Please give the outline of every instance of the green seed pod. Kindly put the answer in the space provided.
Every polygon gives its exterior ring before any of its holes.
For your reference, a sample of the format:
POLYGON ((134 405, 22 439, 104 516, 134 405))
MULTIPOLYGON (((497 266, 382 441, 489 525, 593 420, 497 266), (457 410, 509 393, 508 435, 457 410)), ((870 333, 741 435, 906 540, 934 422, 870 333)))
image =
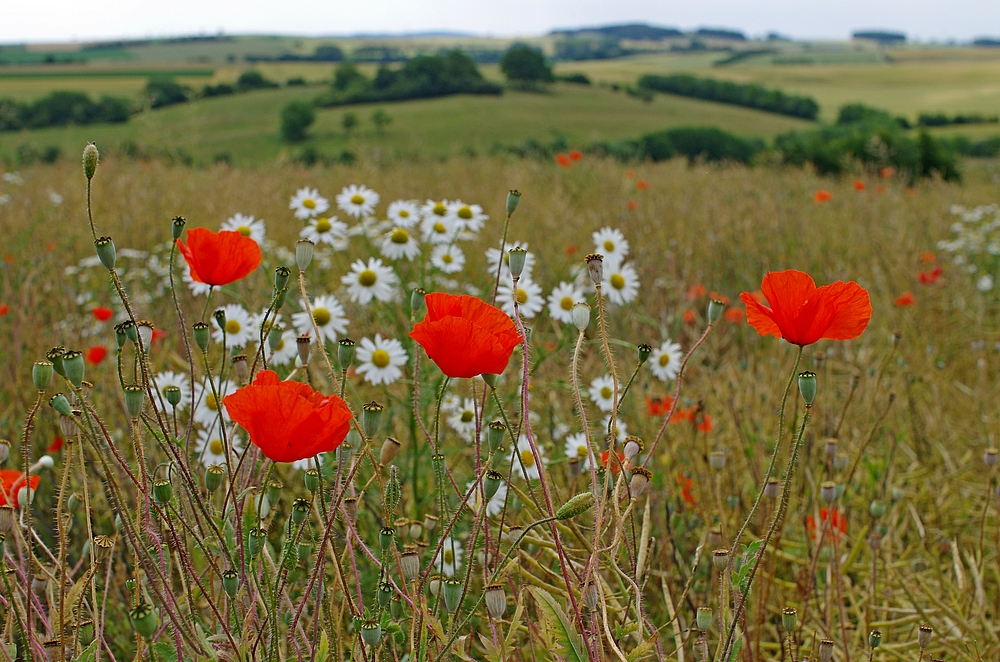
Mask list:
POLYGON ((384 409, 384 406, 374 401, 372 401, 363 405, 362 418, 362 425, 366 438, 373 438, 378 431, 384 409))
POLYGON ((391 599, 389 607, 390 609, 390 615, 395 619, 400 619, 403 614, 403 609, 402 602, 401 598, 397 595, 393 595, 391 599))
POLYGON ((304 475, 304 483, 306 488, 311 492, 316 492, 319 488, 321 479, 318 469, 313 468, 306 471, 304 475))
POLYGON ((260 527, 256 527, 249 530, 247 536, 247 553, 250 558, 256 558, 262 550, 267 534, 266 530, 260 527))
POLYGON ((65 373, 63 369, 62 358, 66 351, 65 347, 59 345, 49 350, 46 354, 46 359, 52 363, 55 373, 65 378, 65 373))
POLYGON ((875 629, 870 632, 868 640, 869 646, 874 649, 878 647, 882 641, 882 634, 880 630, 875 629))
POLYGON ((483 373, 481 376, 486 384, 491 388, 495 390, 499 380, 499 375, 495 374, 487 373, 483 373))
POLYGON ((72 410, 69 402, 65 395, 61 393, 58 393, 50 399, 49 404, 54 409, 60 414, 64 416, 72 416, 72 410))
POLYGON ((172 486, 169 480, 163 479, 154 481, 153 486, 153 494, 154 500, 158 505, 162 506, 168 503, 172 497, 172 486))
POLYGON ((507 429, 505 425, 502 421, 497 420, 492 422, 488 425, 486 436, 488 448, 490 453, 495 453, 502 443, 507 429))
POLYGON ((124 322, 119 324, 115 325, 114 329, 117 348, 119 349, 123 348, 127 341, 128 337, 125 331, 124 326, 124 322))
POLYGON ((384 608, 389 606, 393 593, 391 583, 384 581, 378 583, 378 602, 380 607, 384 608))
POLYGON ((286 288, 291 272, 289 268, 285 266, 279 266, 275 268, 274 283, 274 291, 277 292, 286 288))
POLYGON ((53 364, 49 361, 38 361, 33 365, 32 372, 32 380, 35 387, 39 392, 45 391, 51 382, 54 374, 54 369, 53 364))
POLYGON ((363 621, 361 628, 361 636, 366 646, 376 646, 380 642, 382 635, 382 628, 379 622, 373 620, 363 621))
POLYGON ((793 608, 787 607, 783 609, 781 621, 782 627, 787 633, 791 633, 795 631, 797 623, 797 611, 793 608))
POLYGON ((714 299, 709 302, 707 314, 709 323, 714 323, 721 315, 724 309, 725 305, 722 300, 714 299))
POLYGON ((208 350, 210 339, 210 329, 208 324, 202 321, 194 323, 192 327, 194 340, 199 349, 204 353, 208 350))
POLYGON ((213 311, 213 318, 216 324, 220 331, 224 333, 226 332, 226 324, 227 320, 225 310, 221 308, 213 311))
POLYGON ((113 270, 116 265, 116 249, 113 240, 108 236, 98 238, 95 242, 95 248, 98 256, 102 264, 109 270, 113 270))
POLYGON ((584 302, 578 302, 573 305, 571 313, 573 323, 579 331, 584 331, 589 325, 591 318, 591 309, 590 305, 584 302))
POLYGON ((182 394, 180 388, 175 385, 168 385, 162 390, 168 403, 175 409, 180 403, 182 394))
POLYGON ((0 439, 0 464, 3 464, 9 458, 11 445, 10 441, 6 439, 0 439))
POLYGON ((225 475, 225 467, 220 464, 212 464, 205 469, 205 485, 209 494, 213 494, 218 490, 222 483, 225 475))
POLYGON ((711 627, 713 620, 713 610, 709 607, 699 607, 696 616, 696 625, 699 631, 704 632, 708 631, 711 627))
POLYGON ((517 189, 509 191, 506 200, 506 212, 508 216, 512 215, 518 207, 521 196, 521 194, 517 189))
POLYGON ((425 307, 425 300, 427 292, 422 288, 416 288, 411 291, 410 304, 412 314, 417 315, 423 311, 425 307))
POLYGON ((311 502, 303 498, 296 498, 293 502, 291 508, 291 520, 296 525, 300 525, 307 519, 311 502))
POLYGON ((82 352, 74 350, 70 350, 65 353, 62 358, 63 367, 66 377, 75 388, 80 388, 84 379, 85 371, 85 361, 82 352))
POLYGON ((445 579, 443 589, 445 605, 449 613, 455 613, 459 605, 461 598, 463 586, 461 582, 455 579, 445 579))
POLYGON ((298 544, 297 555, 297 559, 299 563, 305 564, 312 554, 313 546, 309 543, 305 542, 301 542, 298 544))
POLYGON ((135 577, 129 577, 125 582, 127 590, 130 592, 135 592, 137 584, 135 577))
POLYGON ((83 151, 82 158, 83 170, 86 178, 90 180, 94 177, 99 163, 99 152, 94 142, 88 142, 83 151))
POLYGON ((133 320, 127 320, 121 324, 127 338, 137 345, 139 342, 139 337, 137 325, 133 320))
POLYGON ((144 398, 145 394, 141 386, 134 384, 124 386, 124 398, 128 414, 134 420, 139 419, 144 403, 144 398))
POLYGON ((272 507, 275 507, 280 501, 283 487, 283 483, 281 481, 273 480, 267 484, 267 494, 268 500, 272 507))
POLYGON ((798 383, 801 396, 807 405, 812 405, 816 394, 817 387, 816 378, 816 374, 809 371, 799 373, 798 383))
POLYGON ((491 462, 490 463, 490 468, 498 471, 509 466, 510 456, 506 451, 506 446, 500 445, 493 453, 491 462))
POLYGON ((592 492, 584 492, 574 496, 561 506, 556 513, 556 518, 560 520, 568 520, 590 509, 595 503, 595 498, 592 492))
POLYGON ((78 493, 73 493, 67 500, 67 508, 71 513, 75 513, 83 502, 83 497, 78 493))
POLYGON ((180 239, 186 224, 186 219, 182 216, 176 216, 172 218, 171 229, 171 233, 173 241, 180 239))
POLYGON ((222 582, 224 590, 230 599, 234 598, 238 592, 239 584, 239 575, 237 571, 232 569, 228 569, 222 572, 222 582))
POLYGON ((527 252, 519 246, 518 246, 508 251, 508 264, 512 278, 519 279, 523 271, 526 259, 527 252))
POLYGON ((310 265, 313 258, 315 243, 307 239, 301 239, 297 241, 295 249, 295 257, 297 266, 300 272, 306 271, 310 265))
POLYGON ((490 469, 486 473, 483 479, 483 487, 485 499, 487 502, 496 494, 503 481, 503 475, 497 471, 490 469))
POLYGON ((380 529, 379 536, 379 544, 380 548, 384 553, 390 550, 394 542, 395 532, 392 527, 384 527, 380 529))
POLYGON ((885 515, 886 509, 886 505, 876 500, 873 500, 870 505, 869 511, 871 516, 874 518, 880 518, 885 515))
POLYGON ((159 627, 159 619, 155 610, 145 601, 141 602, 129 612, 130 621, 134 630, 143 638, 149 640, 154 636, 159 627))
POLYGON ((652 347, 648 344, 644 343, 640 343, 637 348, 637 362, 640 366, 646 363, 652 351, 652 347))
POLYGON ((346 370, 354 361, 356 349, 356 343, 351 339, 346 337, 338 340, 337 355, 338 364, 342 370, 346 370))

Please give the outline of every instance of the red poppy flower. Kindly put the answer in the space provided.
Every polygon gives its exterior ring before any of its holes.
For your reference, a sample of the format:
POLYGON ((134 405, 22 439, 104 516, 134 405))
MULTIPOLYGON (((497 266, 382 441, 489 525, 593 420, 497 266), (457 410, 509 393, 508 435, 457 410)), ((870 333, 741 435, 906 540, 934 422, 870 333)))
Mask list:
POLYGON ((683 409, 677 408, 674 412, 670 420, 670 424, 679 424, 688 421, 694 421, 694 409, 683 409))
POLYGON ((103 306, 98 306, 91 311, 94 318, 100 321, 108 321, 113 315, 113 310, 107 307, 103 306))
POLYGON ((885 167, 880 170, 880 175, 883 179, 887 179, 893 177, 896 171, 893 167, 885 167))
POLYGON ((940 265, 936 265, 929 271, 919 273, 919 282, 922 284, 927 285, 936 283, 940 278, 943 273, 943 269, 940 265))
POLYGON ((265 456, 276 462, 292 462, 335 450, 344 440, 348 432, 352 415, 345 402, 336 395, 326 396, 314 390, 307 384, 294 381, 280 381, 276 373, 270 370, 261 370, 251 384, 239 389, 222 400, 230 417, 246 430, 252 443, 260 448, 265 456))
POLYGON ((633 211, 637 210, 638 206, 638 205, 637 201, 631 200, 627 202, 627 208, 632 211, 633 211))
POLYGON ((823 189, 815 191, 814 198, 815 203, 823 203, 831 200, 833 196, 831 192, 823 189))
POLYGON ((635 178, 636 174, 634 170, 629 170, 624 172, 624 177, 628 179, 632 179, 635 178))
POLYGON ((106 358, 108 351, 104 346, 92 346, 86 353, 85 358, 86 362, 92 365, 98 365, 106 358))
POLYGON ((583 157, 582 151, 576 150, 571 150, 569 153, 569 158, 573 161, 580 161, 583 157))
POLYGON ((737 306, 733 306, 726 309, 725 313, 725 317, 728 322, 736 324, 741 324, 744 320, 744 309, 737 306))
POLYGON ((166 332, 160 329, 154 328, 151 337, 151 343, 159 339, 166 337, 166 332))
POLYGON ((569 167, 572 163, 570 159, 565 153, 560 153, 556 155, 555 159, 558 164, 563 167, 569 167))
POLYGON ((574 244, 568 244, 565 249, 565 254, 570 257, 576 254, 579 250, 578 246, 574 244))
POLYGON ((639 190, 644 190, 648 189, 649 183, 645 180, 640 179, 636 183, 636 188, 639 190))
POLYGON ((905 307, 912 306, 916 303, 912 291, 907 291, 895 299, 894 305, 898 307, 905 307))
POLYGON ((62 436, 56 435, 53 439, 48 448, 46 452, 51 454, 57 452, 61 450, 64 444, 64 440, 62 436))
POLYGON ((837 282, 817 288, 813 279, 809 275, 796 270, 769 273, 764 277, 761 289, 770 307, 759 304, 749 292, 741 293, 741 299, 746 306, 748 323, 762 335, 772 335, 802 347, 822 339, 849 340, 859 337, 867 327, 872 315, 872 308, 868 292, 855 282, 837 282))
POLYGON ((919 257, 920 262, 927 264, 932 264, 936 262, 936 255, 932 251, 926 250, 921 253, 919 257))
POLYGON ((854 189, 857 191, 864 191, 866 187, 864 182, 860 180, 854 180, 853 185, 854 189))
MULTIPOLYGON (((618 458, 618 462, 611 463, 610 467, 613 474, 618 474, 625 459, 624 453, 620 451, 617 452, 618 458)), ((610 455, 609 451, 602 451, 600 455, 601 463, 605 468, 609 468, 609 463, 610 455)))
POLYGON ((683 314, 683 321, 687 324, 691 324, 695 323, 696 319, 696 315, 692 309, 688 308, 683 314))
POLYGON ((684 501, 691 505, 697 503, 692 490, 694 482, 692 478, 686 476, 682 473, 677 475, 677 483, 681 489, 681 496, 684 501))
POLYGON ((701 283, 697 283, 690 286, 686 293, 685 298, 690 301, 700 297, 704 295, 706 291, 705 287, 701 283))
POLYGON ((10 310, 8 305, 6 304, 0 304, 0 317, 5 316, 9 313, 10 310))
POLYGON ((817 524, 816 517, 812 514, 808 515, 806 522, 807 529, 810 537, 814 542, 819 542, 819 538, 825 523, 829 520, 829 525, 826 532, 826 539, 840 538, 847 530, 847 524, 846 517, 836 508, 828 509, 825 507, 820 510, 820 520, 817 524))
POLYGON ((484 373, 499 374, 505 369, 514 348, 523 341, 513 321, 499 309, 471 296, 440 293, 431 293, 426 296, 427 312, 423 320, 415 325, 409 336, 419 343, 444 374, 454 378, 470 378, 484 373))
POLYGON ((4 260, 5 258, 5 262, 9 264, 13 264, 14 262, 14 256, 10 254, 6 254, 4 260))
POLYGON ((692 412, 692 422, 696 427, 698 431, 707 434, 711 432, 713 428, 712 418, 703 412, 696 414, 692 412))
MULTIPOLYGON (((20 507, 18 499, 18 493, 25 484, 24 477, 24 472, 17 470, 5 469, 0 471, 0 482, 2 482, 2 491, 0 491, 0 505, 12 505, 16 508, 20 507)), ((40 481, 40 476, 31 474, 30 479, 30 490, 35 491, 40 481)))
POLYGON ((261 261, 261 252, 258 244, 252 239, 234 231, 222 231, 214 233, 204 228, 195 228, 188 231, 187 244, 178 239, 177 244, 190 268, 192 278, 197 282, 217 286, 225 285, 244 278, 258 267, 261 261))
POLYGON ((663 416, 667 414, 673 403, 673 398, 668 396, 659 397, 655 398, 648 396, 645 399, 647 407, 647 413, 651 416, 663 416))

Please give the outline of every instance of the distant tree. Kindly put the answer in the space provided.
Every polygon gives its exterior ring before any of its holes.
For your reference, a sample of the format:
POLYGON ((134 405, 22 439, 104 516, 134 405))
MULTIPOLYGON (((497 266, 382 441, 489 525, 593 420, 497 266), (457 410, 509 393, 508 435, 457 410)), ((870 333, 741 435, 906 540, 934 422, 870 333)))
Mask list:
POLYGON ((353 112, 346 112, 341 119, 341 124, 344 130, 348 135, 358 126, 359 122, 357 115, 353 112))
POLYGON ((354 65, 348 62, 344 62, 335 69, 333 86, 336 90, 343 91, 354 86, 367 84, 368 80, 354 65))
POLYGON ((242 73, 238 78, 236 88, 242 91, 260 89, 273 88, 278 86, 278 84, 265 78, 259 71, 253 70, 249 70, 242 73))
POLYGON ((281 111, 281 134, 283 139, 288 142, 300 142, 306 138, 308 129, 315 120, 315 110, 311 104, 303 101, 294 101, 287 104, 281 111))
POLYGON ((147 83, 145 90, 146 95, 149 100, 151 109, 185 102, 188 100, 189 88, 176 82, 169 78, 151 78, 147 83))
POLYGON ((392 118, 382 109, 376 109, 371 116, 371 120, 375 126, 377 131, 379 134, 383 133, 386 127, 392 122, 392 118))
POLYGON ((332 45, 324 45, 315 47, 313 59, 317 61, 342 61, 344 58, 344 53, 339 47, 332 45))
POLYGON ((509 48, 500 61, 501 70, 509 82, 515 85, 529 88, 553 81, 554 79, 551 69, 546 63, 542 51, 520 43, 509 48))

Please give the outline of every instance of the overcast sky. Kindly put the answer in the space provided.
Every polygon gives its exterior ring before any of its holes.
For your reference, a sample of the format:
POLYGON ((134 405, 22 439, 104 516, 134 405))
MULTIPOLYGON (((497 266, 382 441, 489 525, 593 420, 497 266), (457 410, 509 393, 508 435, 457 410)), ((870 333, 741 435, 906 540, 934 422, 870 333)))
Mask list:
POLYGON ((686 29, 704 26, 735 28, 754 36, 776 31, 798 38, 845 39, 858 28, 882 28, 903 31, 913 38, 925 41, 966 40, 983 35, 1000 36, 1000 0, 691 0, 505 0, 499 3, 476 0, 183 0, 0 0, 0 43, 43 42, 216 33, 274 33, 308 35, 341 35, 361 33, 395 33, 446 30, 498 36, 527 36, 543 34, 551 29, 636 21, 686 29))

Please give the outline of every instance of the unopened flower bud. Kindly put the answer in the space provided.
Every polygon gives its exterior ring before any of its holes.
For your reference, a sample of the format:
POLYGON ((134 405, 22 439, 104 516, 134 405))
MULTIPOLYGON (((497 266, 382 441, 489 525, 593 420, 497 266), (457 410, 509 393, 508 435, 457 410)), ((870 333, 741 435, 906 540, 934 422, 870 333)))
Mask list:
POLYGON ((590 509, 595 504, 595 498, 592 492, 583 492, 572 497, 557 510, 556 514, 556 518, 560 520, 568 520, 590 509))
POLYGON ((512 278, 519 279, 523 271, 527 252, 519 246, 518 246, 508 251, 508 265, 512 278))
POLYGON ((32 372, 32 379, 34 387, 40 392, 45 391, 51 382, 54 374, 54 369, 53 364, 49 361, 38 361, 33 365, 32 372))
POLYGON ((571 313, 573 323, 579 331, 584 331, 589 325, 591 317, 591 308, 589 304, 582 302, 576 302, 573 307, 571 313))
POLYGON ((594 285, 599 287, 603 279, 603 262, 604 256, 597 253, 586 255, 585 259, 590 277, 594 285))
POLYGON ((393 513, 401 500, 402 490, 399 478, 399 468, 393 465, 390 469, 390 475, 384 486, 383 499, 384 506, 388 512, 393 513))
POLYGON ((90 180, 94 177, 99 163, 99 152, 94 142, 88 142, 83 151, 82 158, 83 170, 86 178, 90 180))
POLYGON ((71 350, 65 353, 62 358, 62 363, 66 378, 77 388, 80 388, 84 379, 85 369, 85 360, 81 351, 71 350))
POLYGON ((356 343, 352 339, 344 337, 338 340, 337 355, 338 362, 342 370, 346 370, 354 361, 356 349, 356 343))
POLYGON ((210 329, 208 324, 202 321, 193 323, 192 330, 195 343, 202 352, 206 352, 208 349, 210 338, 210 329))
POLYGON ((396 439, 392 437, 387 437, 380 450, 379 461, 380 465, 385 466, 389 465, 393 460, 397 454, 401 446, 400 442, 396 439))
POLYGON ((807 406, 812 405, 816 395, 817 384, 816 383, 816 374, 810 371, 806 371, 799 374, 798 382, 800 393, 807 406))
POLYGON ((212 464, 207 467, 205 473, 205 483, 207 491, 211 494, 215 492, 222 484, 225 473, 225 467, 220 464, 212 464))
POLYGON ((921 625, 918 629, 917 639, 919 648, 923 650, 930 644, 933 633, 933 628, 928 625, 921 625))
POLYGON ((509 191, 506 200, 506 212, 508 216, 512 215, 517 208, 522 194, 518 190, 514 189, 509 191))
POLYGON ((362 425, 366 438, 372 438, 378 431, 384 409, 384 406, 374 401, 362 405, 362 425))
POLYGON ((724 302, 718 299, 714 299, 709 302, 707 314, 709 324, 714 323, 721 315, 725 306, 724 302))
POLYGON ((791 633, 795 631, 797 623, 797 611, 793 608, 787 607, 782 610, 782 615, 781 619, 782 627, 787 633, 791 633))
POLYGON ((623 446, 623 454, 626 460, 631 461, 643 450, 644 446, 642 439, 634 435, 630 435, 626 437, 623 446))
POLYGON ((297 241, 295 249, 295 256, 296 264, 300 272, 306 271, 310 265, 314 255, 315 243, 307 239, 301 239, 297 241))
POLYGON ((696 625, 698 629, 703 632, 708 631, 711 627, 713 619, 713 612, 711 608, 703 606, 698 608, 696 616, 696 625))
POLYGON ((171 235, 174 242, 176 242, 182 236, 186 223, 186 219, 182 216, 176 216, 172 218, 171 227, 171 235))
POLYGON ((710 454, 709 461, 710 465, 713 470, 720 471, 725 468, 726 459, 725 453, 721 451, 715 451, 710 454))
POLYGON ((124 398, 127 412, 133 420, 139 419, 144 403, 144 398, 145 394, 141 386, 134 384, 124 386, 124 398))
POLYGON ((410 305, 411 311, 415 316, 422 312, 425 306, 426 291, 421 288, 416 288, 411 292, 410 299, 410 305))
POLYGON ((645 490, 652 476, 652 472, 642 467, 633 467, 631 471, 631 477, 629 485, 629 495, 633 498, 638 498, 645 490))
POLYGON ((113 270, 116 265, 116 249, 113 240, 108 236, 98 238, 95 242, 95 248, 98 256, 103 266, 109 270, 113 270))
POLYGON ((502 617, 506 610, 507 604, 505 590, 503 584, 492 584, 485 587, 484 592, 484 599, 489 615, 494 619, 498 619, 502 617))
POLYGON ((821 484, 820 494, 822 500, 826 503, 831 503, 837 498, 837 484, 831 481, 826 481, 821 484))

